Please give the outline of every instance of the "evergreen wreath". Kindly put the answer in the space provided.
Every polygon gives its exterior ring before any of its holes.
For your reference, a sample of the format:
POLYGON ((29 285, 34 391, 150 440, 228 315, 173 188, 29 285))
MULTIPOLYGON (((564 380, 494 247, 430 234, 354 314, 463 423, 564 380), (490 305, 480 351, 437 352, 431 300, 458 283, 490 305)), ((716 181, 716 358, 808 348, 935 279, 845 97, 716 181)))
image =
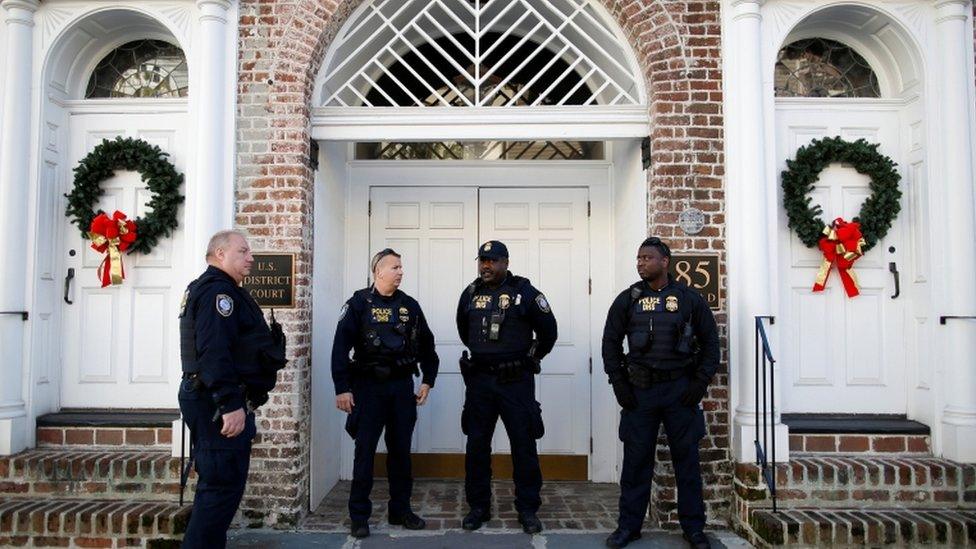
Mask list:
POLYGON ((879 144, 871 144, 862 138, 854 142, 848 142, 839 137, 817 139, 797 150, 794 160, 787 160, 787 169, 782 172, 783 203, 789 220, 788 225, 808 248, 816 248, 827 224, 819 217, 823 209, 818 205, 812 206, 809 194, 813 189, 821 171, 831 163, 845 163, 871 179, 869 187, 872 193, 862 204, 858 215, 852 220, 860 223, 861 231, 866 244, 861 249, 865 252, 883 239, 899 212, 902 193, 899 187, 900 176, 897 171, 895 162, 888 157, 878 152, 879 144))
POLYGON ((184 177, 167 158, 168 154, 164 152, 157 146, 140 139, 119 137, 112 140, 105 139, 74 167, 73 191, 65 195, 69 201, 65 213, 80 230, 83 239, 88 238, 91 222, 102 210, 95 211, 93 207, 104 192, 100 183, 114 175, 116 169, 138 171, 152 195, 146 206, 152 211, 143 218, 136 218, 137 239, 129 249, 129 253, 138 252, 149 254, 161 238, 170 236, 178 225, 178 209, 185 197, 179 193, 184 177))

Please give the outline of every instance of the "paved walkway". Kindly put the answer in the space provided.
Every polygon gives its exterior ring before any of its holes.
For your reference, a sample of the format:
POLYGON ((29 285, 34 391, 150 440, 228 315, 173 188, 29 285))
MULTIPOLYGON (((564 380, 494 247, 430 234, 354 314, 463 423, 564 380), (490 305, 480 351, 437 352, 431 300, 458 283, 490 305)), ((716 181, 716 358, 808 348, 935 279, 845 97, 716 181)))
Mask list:
MULTIPOLYGON (((378 478, 373 489, 373 515, 370 521, 372 536, 364 540, 356 540, 348 536, 350 524, 347 514, 349 482, 341 482, 327 495, 318 509, 309 515, 295 531, 239 530, 231 532, 229 547, 246 548, 292 548, 313 547, 350 549, 357 548, 421 548, 428 549, 535 548, 579 549, 603 546, 604 538, 616 527, 618 485, 586 482, 546 482, 542 492, 542 506, 538 514, 546 529, 541 535, 529 536, 521 532, 512 504, 513 490, 511 481, 493 481, 493 519, 477 532, 464 532, 459 526, 467 510, 463 493, 463 480, 415 480, 412 502, 415 511, 427 521, 428 529, 414 533, 386 523, 387 482, 378 478)), ((645 532, 644 538, 628 547, 681 549, 689 547, 678 532, 651 530, 645 532)), ((741 548, 749 546, 743 539, 717 525, 709 533, 715 547, 741 548)))
MULTIPOLYGON (((359 549, 383 548, 406 549, 492 549, 496 548, 517 549, 578 549, 603 547, 607 533, 547 533, 531 536, 522 533, 496 532, 426 531, 419 533, 376 534, 363 540, 357 540, 341 533, 279 532, 259 530, 239 530, 231 533, 228 548, 290 549, 294 548, 359 549)), ((646 532, 642 539, 627 546, 636 549, 664 548, 671 549, 685 549, 689 547, 679 534, 659 531, 646 532)), ((745 541, 728 531, 708 532, 714 548, 745 548, 750 547, 745 541)))

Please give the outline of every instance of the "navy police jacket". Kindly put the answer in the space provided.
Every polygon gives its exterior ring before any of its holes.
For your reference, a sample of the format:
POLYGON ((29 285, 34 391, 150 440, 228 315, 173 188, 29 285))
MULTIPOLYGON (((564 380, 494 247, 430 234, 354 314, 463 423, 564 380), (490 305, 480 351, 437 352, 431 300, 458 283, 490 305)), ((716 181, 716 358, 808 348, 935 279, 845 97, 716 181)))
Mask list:
POLYGON ((539 361, 552 350, 557 339, 557 325, 555 317, 545 296, 526 279, 508 272, 503 282, 497 288, 490 288, 478 278, 462 292, 457 308, 456 323, 460 339, 471 352, 474 361, 495 362, 522 359, 528 356, 535 338, 536 345, 531 358, 539 361))
POLYGON ((210 266, 199 278, 190 283, 185 293, 180 315, 181 349, 184 374, 197 374, 222 414, 244 408, 247 398, 259 405, 267 398, 267 394, 275 385, 276 371, 284 366, 284 341, 275 341, 259 306, 245 289, 238 285, 232 277, 217 267, 210 266))
POLYGON ((394 362, 398 359, 414 359, 419 362, 423 383, 433 387, 439 366, 439 359, 435 349, 434 338, 419 304, 415 299, 398 289, 390 296, 383 296, 371 286, 357 291, 342 307, 336 329, 332 352, 332 375, 337 396, 350 391, 352 378, 350 352, 354 351, 352 360, 366 364, 370 362, 394 362))

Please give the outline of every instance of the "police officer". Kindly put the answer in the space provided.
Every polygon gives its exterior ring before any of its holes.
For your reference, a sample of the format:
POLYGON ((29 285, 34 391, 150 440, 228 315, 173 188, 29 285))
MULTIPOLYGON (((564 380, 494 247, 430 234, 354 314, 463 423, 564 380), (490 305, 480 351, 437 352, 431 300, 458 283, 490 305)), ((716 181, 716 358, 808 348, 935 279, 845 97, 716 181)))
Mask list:
POLYGON ((603 335, 602 350, 604 365, 617 400, 622 409, 619 434, 624 446, 624 458, 621 472, 618 527, 605 541, 608 547, 623 547, 640 537, 643 520, 648 507, 659 425, 664 424, 676 476, 679 520, 686 540, 695 548, 708 548, 709 542, 703 531, 706 521, 698 444, 705 433, 704 416, 700 404, 719 363, 719 341, 714 317, 702 296, 667 274, 671 253, 669 247, 657 237, 650 237, 641 244, 637 258, 637 270, 641 280, 619 294, 610 307, 603 335), (626 336, 629 352, 624 355, 622 343, 626 336))
POLYGON ((341 309, 332 350, 332 374, 335 387, 337 407, 347 413, 346 430, 355 441, 354 468, 349 503, 352 537, 361 538, 369 536, 368 520, 372 509, 370 494, 373 483, 374 456, 381 433, 385 432, 390 500, 388 504, 388 522, 412 530, 425 529, 426 522, 411 510, 410 501, 413 483, 410 451, 412 434, 417 418, 416 407, 424 404, 434 383, 439 363, 432 334, 418 302, 399 289, 403 274, 401 256, 388 247, 376 254, 371 263, 374 280, 373 286, 355 292, 341 309), (419 362, 423 380, 416 396, 412 378, 419 362), (353 348, 355 352, 351 361, 348 354, 353 348))
POLYGON ((535 441, 543 436, 544 430, 539 403, 535 399, 535 374, 540 372, 540 361, 553 349, 557 336, 556 320, 544 295, 531 285, 528 279, 509 273, 508 248, 500 241, 489 241, 480 246, 478 253, 479 277, 462 292, 457 310, 457 326, 461 341, 471 352, 470 359, 464 351, 460 365, 466 388, 461 421, 463 433, 467 435, 465 466, 465 491, 470 510, 461 524, 465 530, 475 530, 490 519, 491 481, 491 440, 500 415, 510 441, 515 483, 515 504, 519 522, 526 533, 533 534, 542 531, 542 525, 536 515, 541 503, 540 494, 542 479, 535 441))
POLYGON ((182 416, 190 430, 192 454, 198 478, 192 513, 183 541, 184 548, 213 548, 226 546, 226 533, 241 501, 248 472, 251 446, 256 430, 253 410, 265 403, 276 382, 276 371, 285 366, 284 351, 285 340, 279 325, 273 321, 270 329, 258 305, 240 284, 251 269, 253 260, 247 239, 238 231, 220 231, 210 239, 206 257, 209 266, 201 276, 189 284, 184 296, 180 314, 181 353, 183 378, 179 392, 179 403, 182 416))

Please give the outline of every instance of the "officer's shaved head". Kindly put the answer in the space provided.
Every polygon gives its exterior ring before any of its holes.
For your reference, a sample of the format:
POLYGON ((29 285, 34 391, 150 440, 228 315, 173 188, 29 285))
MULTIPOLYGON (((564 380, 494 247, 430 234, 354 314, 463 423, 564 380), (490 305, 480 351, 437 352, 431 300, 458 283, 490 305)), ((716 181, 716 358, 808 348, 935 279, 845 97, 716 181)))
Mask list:
POLYGON ((241 232, 237 230, 223 230, 214 234, 209 241, 206 254, 206 259, 209 260, 215 258, 218 250, 225 250, 231 245, 234 235, 246 241, 245 235, 241 232))

